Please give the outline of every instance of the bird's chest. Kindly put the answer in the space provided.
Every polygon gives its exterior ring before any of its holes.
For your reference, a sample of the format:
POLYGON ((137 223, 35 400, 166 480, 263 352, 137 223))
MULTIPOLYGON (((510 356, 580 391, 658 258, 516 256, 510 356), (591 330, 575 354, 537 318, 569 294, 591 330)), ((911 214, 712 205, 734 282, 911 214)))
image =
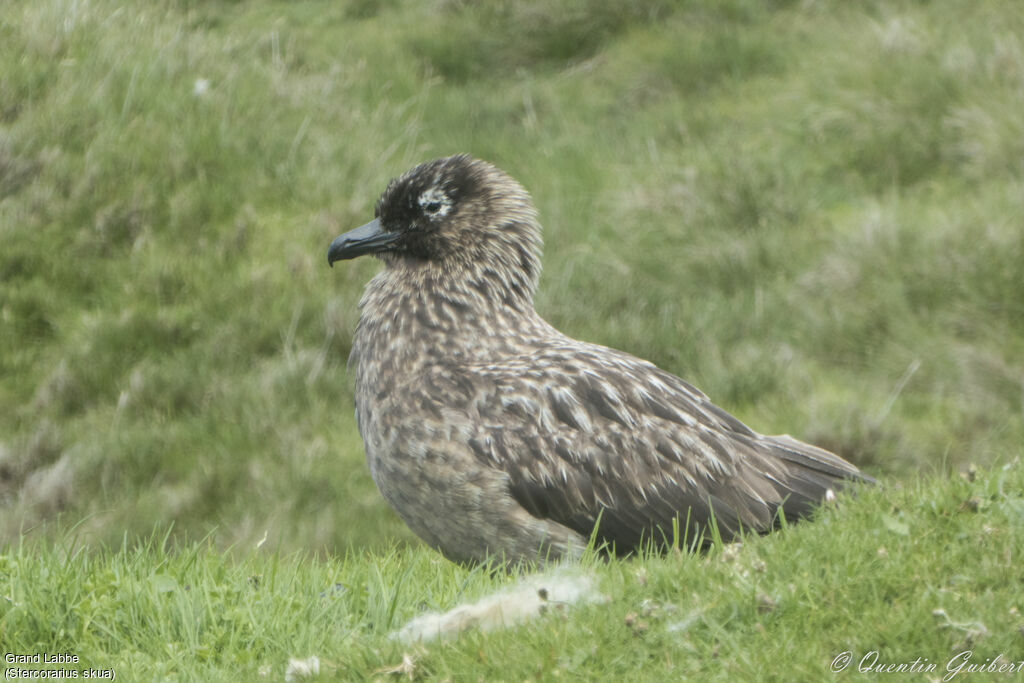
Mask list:
POLYGON ((423 477, 436 477, 472 457, 468 443, 483 427, 478 408, 493 402, 495 389, 485 377, 466 369, 479 361, 482 353, 502 353, 503 349, 487 342, 491 338, 467 325, 457 335, 450 326, 436 322, 444 317, 438 312, 433 319, 422 312, 435 310, 418 301, 404 301, 402 306, 387 315, 367 315, 360 323, 353 346, 353 360, 356 366, 356 414, 371 475, 386 497, 399 496, 395 489, 424 485, 423 477))
POLYGON ((376 372, 361 372, 357 375, 355 402, 357 425, 363 441, 368 465, 374 479, 380 485, 381 465, 402 456, 401 444, 409 440, 409 428, 403 415, 402 407, 397 399, 400 389, 397 382, 390 380, 378 381, 376 372))
POLYGON ((492 500, 505 488, 504 476, 494 469, 479 466, 469 444, 479 427, 466 412, 464 392, 438 382, 428 373, 420 373, 390 384, 379 382, 372 387, 357 385, 357 416, 371 476, 384 497, 413 530, 430 544, 449 549, 458 547, 469 530, 454 531, 448 520, 461 519, 478 525, 486 507, 482 502, 492 500))
POLYGON ((459 445, 467 442, 476 426, 466 408, 467 402, 466 392, 459 388, 449 372, 437 368, 421 367, 395 372, 383 371, 379 368, 368 368, 357 375, 356 390, 356 415, 371 475, 382 491, 405 485, 419 485, 424 472, 439 466, 448 467, 451 460, 464 456, 459 445))

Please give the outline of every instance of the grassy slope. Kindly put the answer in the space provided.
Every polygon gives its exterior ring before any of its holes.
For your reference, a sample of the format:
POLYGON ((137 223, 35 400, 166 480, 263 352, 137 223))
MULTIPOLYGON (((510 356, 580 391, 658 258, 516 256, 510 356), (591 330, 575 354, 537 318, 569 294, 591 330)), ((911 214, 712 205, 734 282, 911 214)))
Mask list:
POLYGON ((0 539, 63 512, 106 541, 147 535, 154 522, 176 521, 175 534, 195 538, 213 529, 220 545, 270 536, 287 549, 362 547, 407 534, 372 489, 354 426, 345 360, 362 286, 377 266, 366 260, 326 270, 324 247, 335 234, 365 220, 387 178, 428 157, 464 150, 499 163, 532 189, 546 225, 547 254, 537 307, 557 326, 576 336, 630 350, 686 377, 763 432, 790 432, 834 449, 880 475, 996 461, 1024 439, 1024 228, 1023 18, 1001 6, 825 3, 768 10, 760 2, 650 3, 575 2, 556 12, 534 2, 497 10, 366 2, 343 9, 327 3, 65 3, 17 3, 0 14, 0 374, 0 539))
MULTIPOLYGON (((17 543, 21 530, 59 539, 72 522, 82 542, 134 545, 162 523, 186 546, 210 532, 215 547, 249 547, 266 534, 280 551, 382 548, 411 536, 381 502, 363 465, 344 365, 361 287, 377 266, 368 260, 327 271, 323 252, 332 236, 365 220, 387 178, 428 157, 464 150, 500 164, 532 189, 546 227, 547 256, 537 306, 556 326, 575 336, 629 350, 686 377, 763 432, 787 432, 829 446, 893 483, 919 470, 940 477, 918 493, 950 497, 960 484, 940 481, 952 468, 1012 460, 1024 441, 1024 118, 1024 16, 1010 3, 689 2, 569 2, 557 11, 535 1, 483 10, 451 3, 125 3, 44 1, 5 4, 0 22, 0 538, 17 543)), ((351 560, 349 569, 297 564, 306 591, 332 571, 366 572, 367 560, 351 560)), ((31 574, 59 564, 54 552, 9 561, 31 574)), ((204 551, 198 571, 245 573, 204 551)), ((131 553, 96 561, 97 572, 128 571, 131 553)), ((946 560, 911 556, 892 576, 919 563, 939 577, 946 560)), ((293 571, 287 561, 256 557, 251 572, 293 571)), ((824 539, 808 560, 829 567, 834 546, 824 539)), ((966 557, 976 538, 948 536, 955 557, 966 557)), ((410 549, 393 562, 426 566, 432 557, 410 549)), ((135 582, 164 560, 141 555, 135 582)), ((946 517, 926 517, 946 539, 946 517)), ((912 508, 916 484, 900 494, 912 508)), ((698 653, 715 638, 694 637, 698 653)))

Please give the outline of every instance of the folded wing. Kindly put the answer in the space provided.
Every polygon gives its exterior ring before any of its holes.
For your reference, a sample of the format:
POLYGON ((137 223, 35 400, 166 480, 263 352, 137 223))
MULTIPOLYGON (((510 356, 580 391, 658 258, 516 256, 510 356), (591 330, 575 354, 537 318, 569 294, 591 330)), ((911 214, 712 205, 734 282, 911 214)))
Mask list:
POLYGON ((589 537, 598 523, 597 536, 621 553, 632 551, 651 539, 657 544, 671 539, 675 522, 691 542, 706 528, 713 517, 723 538, 729 539, 742 529, 765 532, 777 524, 780 510, 790 520, 805 516, 832 491, 847 481, 873 481, 836 455, 786 436, 762 436, 716 406, 694 387, 649 363, 613 349, 569 341, 500 365, 474 367, 469 374, 452 367, 446 381, 449 409, 452 393, 463 397, 460 413, 472 415, 469 444, 477 459, 508 474, 508 491, 531 516, 555 521, 589 537))

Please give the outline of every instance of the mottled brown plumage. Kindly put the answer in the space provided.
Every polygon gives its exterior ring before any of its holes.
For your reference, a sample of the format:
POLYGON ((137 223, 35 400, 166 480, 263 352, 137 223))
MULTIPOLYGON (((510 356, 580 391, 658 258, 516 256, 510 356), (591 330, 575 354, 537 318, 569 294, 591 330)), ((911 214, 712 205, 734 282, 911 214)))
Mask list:
POLYGON ((712 514, 727 540, 742 528, 760 532, 774 528, 781 509, 789 521, 805 515, 844 480, 871 480, 842 458, 786 436, 762 436, 710 402, 701 392, 675 376, 626 353, 569 338, 541 319, 532 307, 540 268, 540 227, 529 195, 517 182, 490 164, 461 155, 424 163, 391 182, 377 203, 374 221, 333 241, 328 262, 374 252, 386 266, 366 287, 350 359, 356 368, 356 414, 372 476, 386 499, 416 534, 454 560, 480 560, 491 554, 513 559, 578 555, 599 521, 597 536, 622 553, 672 537, 674 518, 691 539, 705 530, 712 514))

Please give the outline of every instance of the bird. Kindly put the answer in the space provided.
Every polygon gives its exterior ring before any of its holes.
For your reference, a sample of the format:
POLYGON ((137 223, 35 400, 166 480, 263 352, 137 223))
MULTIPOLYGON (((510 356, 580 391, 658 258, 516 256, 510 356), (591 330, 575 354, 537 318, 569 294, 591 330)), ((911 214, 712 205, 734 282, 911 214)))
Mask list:
POLYGON ((680 543, 704 548, 715 538, 729 542, 744 533, 764 533, 805 516, 849 483, 875 481, 838 455, 785 435, 767 436, 757 433, 683 379, 629 353, 568 337, 544 320, 533 307, 541 266, 541 226, 531 197, 521 184, 492 164, 462 153, 422 163, 390 181, 376 203, 373 220, 334 239, 328 248, 328 264, 371 254, 384 264, 364 289, 348 362, 355 375, 355 413, 371 475, 383 497, 417 536, 455 562, 542 562, 578 559, 591 542, 613 557, 680 543))

